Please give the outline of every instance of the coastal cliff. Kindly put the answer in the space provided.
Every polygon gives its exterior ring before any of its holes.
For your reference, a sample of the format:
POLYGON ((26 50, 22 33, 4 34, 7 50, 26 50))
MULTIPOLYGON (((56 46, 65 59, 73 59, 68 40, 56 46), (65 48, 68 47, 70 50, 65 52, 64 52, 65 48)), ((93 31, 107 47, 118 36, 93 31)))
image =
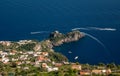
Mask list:
POLYGON ((45 49, 51 49, 56 46, 58 46, 64 43, 68 43, 71 42, 76 41, 84 37, 85 35, 79 31, 72 31, 65 34, 61 33, 58 31, 53 31, 55 32, 51 32, 48 38, 48 39, 42 41, 34 40, 20 40, 16 42, 12 41, 0 41, 0 48, 1 50, 10 49, 20 50, 29 51, 33 50, 34 51, 41 51, 43 50, 46 51, 44 50, 48 51, 45 49))
POLYGON ((50 40, 53 46, 58 46, 64 43, 69 43, 70 42, 77 41, 85 36, 84 34, 79 31, 73 31, 66 34, 59 33, 59 31, 54 31, 56 32, 52 32, 49 37, 50 40))
POLYGON ((84 37, 85 35, 79 31, 73 31, 66 34, 63 34, 57 31, 50 33, 50 35, 48 39, 42 41, 34 40, 21 40, 16 42, 12 41, 0 41, 0 52, 4 52, 5 51, 10 52, 10 53, 15 51, 16 52, 24 52, 22 53, 31 52, 36 52, 34 53, 39 52, 45 52, 49 53, 49 56, 48 56, 50 60, 58 62, 67 61, 68 61, 67 57, 66 57, 60 53, 56 53, 58 52, 54 51, 53 47, 54 48, 55 46, 59 46, 65 43, 67 43, 71 42, 76 41, 84 37))
MULTIPOLYGON (((90 65, 91 66, 87 66, 90 64, 84 64, 80 65, 78 62, 74 63, 73 62, 69 62, 69 59, 61 53, 59 52, 54 51, 54 49, 52 49, 56 46, 59 46, 65 43, 74 42, 72 41, 77 41, 85 36, 84 34, 79 31, 73 31, 66 34, 58 33, 60 32, 56 31, 51 33, 48 39, 42 41, 34 40, 21 40, 16 42, 12 41, 0 41, 0 75, 5 76, 9 76, 9 74, 14 74, 17 76, 19 75, 24 76, 22 75, 28 76, 26 75, 35 76, 41 76, 39 75, 46 76, 52 76, 60 74, 58 75, 62 76, 78 76, 80 72, 81 75, 83 71, 84 73, 84 69, 89 68, 92 70, 88 70, 88 75, 92 75, 91 74, 96 72, 96 70, 98 71, 100 75, 104 74, 106 76, 106 75, 111 74, 111 72, 110 68, 114 69, 116 68, 115 64, 111 64, 106 66, 107 65, 101 64, 97 67, 99 68, 90 65), (101 69, 98 67, 102 67, 104 68, 104 70, 100 70, 101 69), (105 72, 101 72, 102 71, 107 71, 105 72), (95 70, 95 68, 97 68, 97 69, 95 70), (11 71, 12 69, 12 73, 11 71)), ((87 72, 86 69, 85 72, 87 72)), ((96 74, 97 76, 98 72, 96 74)), ((118 76, 117 74, 116 76, 118 76)))

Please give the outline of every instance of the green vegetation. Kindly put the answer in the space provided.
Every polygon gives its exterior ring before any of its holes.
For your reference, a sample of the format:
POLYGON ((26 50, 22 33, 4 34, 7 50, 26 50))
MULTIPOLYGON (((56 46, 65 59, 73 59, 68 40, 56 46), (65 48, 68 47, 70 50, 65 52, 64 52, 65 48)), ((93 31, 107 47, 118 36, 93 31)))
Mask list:
MULTIPOLYGON (((107 76, 120 76, 120 65, 116 65, 115 63, 106 64, 102 63, 100 63, 97 65, 91 65, 87 63, 85 64, 80 64, 79 62, 73 63, 68 62, 68 61, 67 57, 60 53, 56 52, 53 50, 54 44, 58 45, 64 43, 65 40, 67 42, 77 40, 81 35, 79 31, 73 31, 69 33, 65 34, 67 35, 62 34, 57 31, 52 33, 51 33, 50 37, 48 40, 44 40, 40 42, 37 40, 22 40, 18 42, 14 42, 4 41, 0 43, 0 75, 5 76, 41 76, 78 76, 78 72, 79 74, 80 72, 79 68, 78 70, 71 68, 73 64, 77 65, 81 65, 82 69, 81 67, 82 70, 87 70, 91 71, 95 69, 99 70, 100 69, 111 69, 112 71, 113 72, 109 75, 107 76), (53 69, 52 70, 52 71, 49 72, 49 69, 53 69), (53 70, 54 69, 52 68, 57 68, 57 70, 53 70), (55 63, 57 64, 58 63, 57 67, 55 64, 55 63), (66 61, 66 65, 65 63, 66 61), (1 54, 2 53, 4 54, 1 54)), ((99 75, 95 74, 91 76, 106 76, 104 75, 99 75)))
POLYGON ((1 43, 0 45, 0 49, 3 50, 5 48, 1 43))
POLYGON ((120 73, 113 73, 109 75, 107 76, 120 76, 120 73))
POLYGON ((35 47, 35 43, 27 43, 29 44, 25 44, 18 47, 17 49, 21 51, 21 50, 30 51, 35 50, 33 48, 35 47))
POLYGON ((80 32, 78 31, 74 31, 67 33, 67 35, 65 36, 73 38, 75 35, 80 35, 80 32))
POLYGON ((45 51, 43 52, 48 51, 46 52, 51 51, 51 46, 50 48, 51 44, 49 41, 45 40, 46 41, 43 41, 39 44, 41 44, 42 51, 45 51))
POLYGON ((50 38, 50 42, 51 40, 54 44, 55 43, 61 40, 66 38, 66 35, 59 33, 54 32, 52 34, 51 32, 50 38))
POLYGON ((52 61, 59 62, 64 61, 68 61, 67 56, 66 58, 63 54, 55 52, 49 52, 49 57, 52 61))
MULTIPOLYGON (((1 61, 0 63, 0 74, 2 74, 4 76, 8 76, 8 74, 15 74, 16 76, 20 75, 25 76, 23 75, 27 76, 25 75, 34 76, 78 76, 78 73, 79 71, 72 69, 71 70, 71 65, 70 64, 68 65, 62 65, 60 68, 59 66, 59 71, 56 71, 48 72, 44 69, 40 67, 35 67, 31 65, 27 64, 25 64, 21 65, 21 68, 16 68, 19 66, 15 64, 17 63, 12 62, 14 63, 8 64, 3 64, 1 61), (24 67, 28 67, 30 68, 26 70, 25 68, 24 70, 24 67)), ((82 64, 81 64, 83 67, 84 69, 86 66, 86 69, 91 69, 89 68, 94 69, 96 69, 91 67, 97 66, 95 67, 100 67, 98 63, 98 65, 82 64)), ((115 73, 114 71, 113 73, 112 73, 109 75, 108 76, 120 76, 120 72, 115 73)), ((116 68, 116 70, 120 70, 119 67, 120 65, 116 65, 116 68)), ((91 76, 105 76, 107 75, 98 75, 94 74, 91 76)), ((113 63, 109 64, 108 64, 104 66, 110 65, 113 63)), ((110 69, 111 69, 115 68, 115 67, 111 67, 110 69)), ((77 62, 76 64, 78 64, 77 62)))

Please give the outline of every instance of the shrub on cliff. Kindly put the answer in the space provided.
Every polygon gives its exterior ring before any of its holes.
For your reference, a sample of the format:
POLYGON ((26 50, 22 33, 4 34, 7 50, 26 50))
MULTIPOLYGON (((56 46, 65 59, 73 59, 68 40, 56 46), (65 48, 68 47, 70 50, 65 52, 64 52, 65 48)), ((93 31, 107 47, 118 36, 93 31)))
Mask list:
POLYGON ((36 43, 30 43, 22 45, 17 48, 18 50, 22 50, 29 51, 34 50, 35 44, 36 43))
POLYGON ((53 61, 59 62, 64 61, 68 61, 67 57, 66 57, 60 53, 56 52, 49 52, 49 58, 53 61))

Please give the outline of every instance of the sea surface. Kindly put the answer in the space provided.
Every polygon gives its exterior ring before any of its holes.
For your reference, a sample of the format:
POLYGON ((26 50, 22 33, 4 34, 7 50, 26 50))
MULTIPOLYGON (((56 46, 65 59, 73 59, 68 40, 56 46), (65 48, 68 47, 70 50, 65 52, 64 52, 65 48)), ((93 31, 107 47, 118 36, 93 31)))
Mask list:
POLYGON ((36 39, 43 40, 47 38, 49 36, 50 32, 57 30, 63 33, 66 33, 72 30, 72 29, 76 29, 86 33, 86 37, 83 38, 76 42, 68 43, 55 48, 54 49, 59 52, 60 52, 69 58, 70 61, 83 63, 96 64, 101 62, 108 63, 115 62, 113 63, 120 64, 120 0, 0 0, 0 40, 8 40, 17 41, 23 39, 36 39), (76 60, 75 57, 79 57, 76 60))

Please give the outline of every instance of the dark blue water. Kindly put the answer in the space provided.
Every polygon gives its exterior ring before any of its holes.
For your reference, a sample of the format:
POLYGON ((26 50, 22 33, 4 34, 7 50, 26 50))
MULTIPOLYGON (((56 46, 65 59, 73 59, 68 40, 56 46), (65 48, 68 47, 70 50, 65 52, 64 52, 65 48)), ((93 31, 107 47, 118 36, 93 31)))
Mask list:
POLYGON ((109 62, 114 62, 118 64, 120 64, 120 55, 119 57, 120 49, 119 45, 120 41, 120 13, 120 0, 34 0, 36 1, 30 0, 0 0, 0 40, 14 40, 14 41, 22 39, 37 39, 41 40, 47 38, 50 32, 55 30, 59 30, 59 31, 64 33, 68 32, 72 29, 78 27, 76 28, 83 27, 100 27, 104 28, 108 27, 109 28, 114 28, 118 30, 114 31, 110 31, 86 30, 82 30, 80 31, 86 32, 98 38, 106 47, 106 49, 102 46, 96 41, 87 36, 79 41, 68 44, 65 44, 59 47, 55 48, 57 51, 61 52, 68 57, 70 61, 78 61, 81 63, 88 63, 95 64, 100 62, 111 63, 109 62), (32 35, 30 33, 30 32, 34 32, 35 31, 46 31, 48 32, 32 35), (74 60, 74 56, 79 56, 78 60, 74 60), (72 54, 69 54, 68 51, 72 51, 72 54))

